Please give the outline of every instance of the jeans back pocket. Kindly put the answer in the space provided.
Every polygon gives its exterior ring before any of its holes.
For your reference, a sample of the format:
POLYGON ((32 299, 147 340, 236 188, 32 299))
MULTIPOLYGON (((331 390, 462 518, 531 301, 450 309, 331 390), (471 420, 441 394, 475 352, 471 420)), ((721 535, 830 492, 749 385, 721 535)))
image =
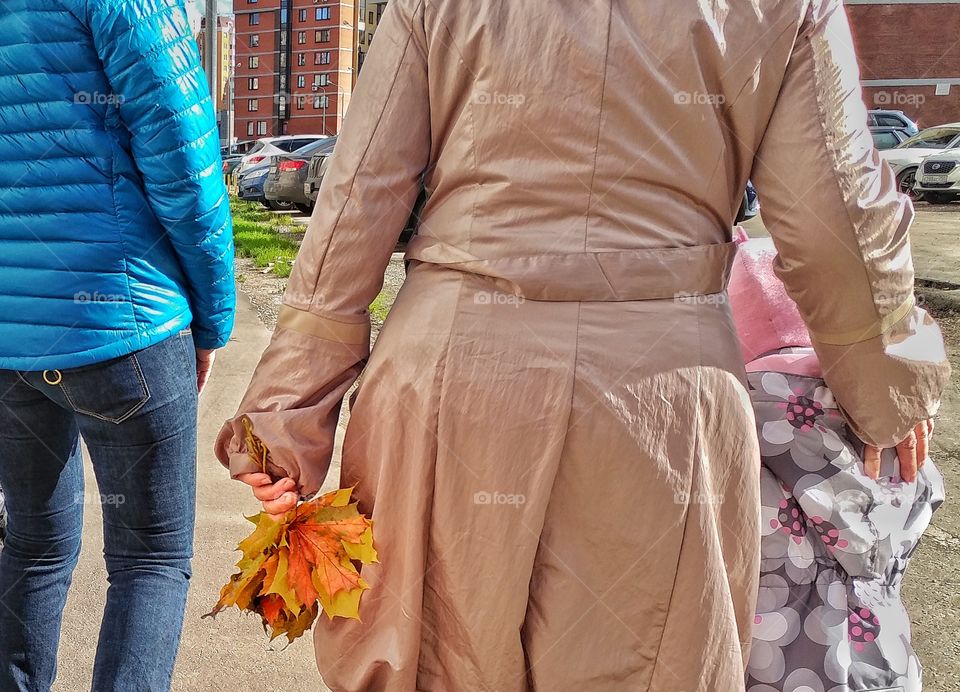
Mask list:
POLYGON ((93 417, 111 423, 118 424, 128 419, 144 406, 150 398, 150 393, 136 354, 132 354, 101 363, 63 371, 60 386, 67 403, 76 413, 93 417))

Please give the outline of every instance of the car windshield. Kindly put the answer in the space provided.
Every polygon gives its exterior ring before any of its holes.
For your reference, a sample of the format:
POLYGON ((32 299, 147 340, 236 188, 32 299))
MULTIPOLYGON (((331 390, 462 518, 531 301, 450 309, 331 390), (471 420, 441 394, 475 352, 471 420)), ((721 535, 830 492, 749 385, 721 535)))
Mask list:
POLYGON ((930 128, 907 140, 897 147, 902 149, 911 148, 934 149, 938 150, 947 148, 956 140, 960 137, 960 129, 956 128, 930 128))
POLYGON ((333 150, 336 142, 336 137, 330 137, 315 141, 294 151, 293 153, 300 156, 310 156, 317 153, 328 153, 333 150))
POLYGON ((900 140, 898 138, 894 133, 889 131, 887 132, 874 132, 873 137, 875 145, 880 150, 892 148, 898 144, 900 140))
POLYGON ((317 141, 317 138, 297 138, 295 139, 290 139, 273 142, 273 146, 286 152, 292 152, 300 148, 317 141))

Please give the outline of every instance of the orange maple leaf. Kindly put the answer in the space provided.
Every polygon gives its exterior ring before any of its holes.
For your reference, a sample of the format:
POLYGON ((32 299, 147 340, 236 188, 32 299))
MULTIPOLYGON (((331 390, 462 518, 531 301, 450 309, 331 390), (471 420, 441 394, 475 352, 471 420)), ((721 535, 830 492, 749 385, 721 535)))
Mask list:
MULTIPOLYGON (((322 608, 329 618, 340 617, 359 619, 360 599, 368 586, 361 577, 356 564, 370 564, 379 561, 374 546, 372 522, 360 513, 355 503, 351 503, 352 487, 335 491, 300 505, 278 521, 264 513, 250 519, 256 529, 237 546, 243 556, 237 564, 239 570, 223 588, 210 617, 231 606, 260 615, 272 639, 285 634, 291 642, 309 630, 322 608)), ((249 419, 244 418, 247 447, 252 460, 267 473, 270 451, 254 433, 249 419)))

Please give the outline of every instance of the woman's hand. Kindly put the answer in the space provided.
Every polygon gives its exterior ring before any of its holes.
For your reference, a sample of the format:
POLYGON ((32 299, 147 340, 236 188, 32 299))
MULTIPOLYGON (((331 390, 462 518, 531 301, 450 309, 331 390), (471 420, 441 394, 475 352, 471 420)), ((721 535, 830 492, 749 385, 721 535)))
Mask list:
MULTIPOLYGON (((934 423, 931 418, 918 424, 908 436, 896 446, 897 453, 900 464, 900 474, 902 479, 907 482, 912 482, 916 481, 918 470, 922 468, 928 456, 928 451, 934 428, 934 423)), ((880 470, 880 461, 881 449, 867 444, 864 451, 864 465, 866 474, 873 479, 878 479, 880 470)))
POLYGON ((236 479, 252 487, 254 496, 262 503, 264 511, 275 519, 280 520, 291 509, 296 507, 299 497, 295 481, 288 477, 275 482, 267 473, 257 473, 239 474, 236 479))

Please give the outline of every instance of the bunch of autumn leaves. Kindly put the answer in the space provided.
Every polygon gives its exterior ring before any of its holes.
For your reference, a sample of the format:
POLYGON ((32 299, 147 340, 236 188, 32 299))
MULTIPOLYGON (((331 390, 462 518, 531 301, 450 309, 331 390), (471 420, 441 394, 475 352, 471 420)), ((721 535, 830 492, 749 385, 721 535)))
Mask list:
MULTIPOLYGON (((238 545, 243 557, 237 564, 239 570, 222 589, 220 599, 209 616, 213 616, 231 606, 260 615, 272 639, 285 635, 292 642, 311 628, 321 609, 329 618, 340 617, 359 619, 359 605, 362 594, 368 587, 360 576, 357 565, 378 562, 373 543, 372 522, 358 511, 357 505, 351 502, 352 488, 335 491, 293 508, 280 521, 264 513, 248 519, 257 526, 253 533, 238 545)), ((247 448, 252 459, 266 472, 269 452, 263 442, 253 434, 252 425, 245 419, 247 448)))

